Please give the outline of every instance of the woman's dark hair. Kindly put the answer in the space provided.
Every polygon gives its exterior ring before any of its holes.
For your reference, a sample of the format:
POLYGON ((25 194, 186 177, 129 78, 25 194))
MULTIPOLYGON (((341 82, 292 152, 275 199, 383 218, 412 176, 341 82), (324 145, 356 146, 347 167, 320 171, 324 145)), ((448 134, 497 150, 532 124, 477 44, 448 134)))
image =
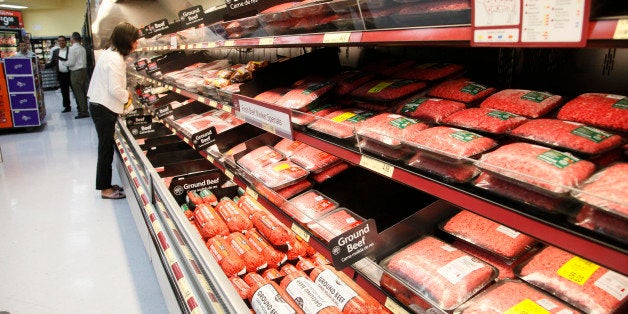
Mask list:
POLYGON ((133 43, 139 39, 139 33, 137 28, 131 24, 126 22, 122 22, 117 25, 114 29, 111 35, 110 40, 111 48, 115 51, 117 51, 124 56, 126 56, 131 53, 133 43))

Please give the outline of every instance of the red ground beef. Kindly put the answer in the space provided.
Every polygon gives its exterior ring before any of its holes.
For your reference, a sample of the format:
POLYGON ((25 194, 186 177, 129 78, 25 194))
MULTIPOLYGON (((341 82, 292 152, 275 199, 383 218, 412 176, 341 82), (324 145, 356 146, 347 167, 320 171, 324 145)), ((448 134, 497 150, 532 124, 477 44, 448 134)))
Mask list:
POLYGON ((317 100, 333 90, 334 84, 330 82, 318 82, 316 83, 308 83, 300 85, 282 96, 275 104, 278 106, 302 111, 311 109, 317 100))
POLYGON ((519 275, 522 279, 551 293, 583 311, 590 313, 610 313, 619 308, 626 298, 628 291, 628 278, 612 271, 554 247, 547 247, 531 259, 521 270, 519 275), (565 277, 571 277, 575 282, 565 277))
POLYGON ((387 102, 367 101, 355 100, 352 104, 351 106, 371 111, 380 112, 386 112, 390 111, 391 107, 393 107, 396 105, 395 102, 387 102))
POLYGON ((484 261, 498 269, 498 276, 495 280, 508 279, 515 279, 516 277, 514 271, 515 266, 516 266, 519 259, 514 262, 511 261, 507 263, 505 260, 485 250, 473 245, 460 241, 456 241, 451 245, 477 258, 484 261))
POLYGON ((266 186, 272 189, 279 189, 293 184, 301 180, 308 175, 308 171, 297 165, 289 161, 281 161, 256 169, 253 174, 258 179, 266 186))
POLYGON ((344 95, 348 94, 360 86, 374 78, 375 74, 355 70, 346 71, 339 74, 331 80, 336 82, 336 95, 344 95))
POLYGON ((476 83, 464 78, 446 81, 438 85, 431 90, 430 90, 428 94, 433 97, 447 99, 467 103, 475 102, 483 99, 495 92, 495 88, 476 83))
POLYGON ((570 101, 561 108, 557 116, 559 119, 573 121, 624 132, 628 131, 628 97, 618 95, 595 93, 587 93, 579 96, 570 101))
POLYGON ((329 103, 327 104, 323 104, 315 107, 307 112, 292 111, 291 122, 300 126, 304 126, 309 124, 315 121, 317 117, 323 117, 341 108, 337 105, 329 103))
POLYGON ((308 223, 331 211, 337 208, 338 204, 330 198, 315 190, 310 190, 289 200, 289 204, 286 204, 281 208, 300 222, 303 223, 308 223))
POLYGON ((399 77, 397 78, 418 80, 427 81, 431 81, 440 79, 445 78, 454 74, 462 72, 465 68, 464 66, 459 64, 443 63, 426 63, 424 64, 418 65, 403 72, 395 76, 399 77))
POLYGON ((312 179, 318 183, 321 183, 331 178, 332 178, 345 170, 349 168, 349 164, 348 164, 344 162, 341 162, 317 174, 312 175, 312 179))
POLYGON ((628 219, 628 163, 617 163, 600 171, 586 181, 581 189, 582 192, 573 192, 574 197, 586 203, 622 216, 628 219))
POLYGON ((361 122, 374 115, 376 113, 361 109, 353 108, 348 108, 335 111, 323 117, 308 125, 308 127, 316 131, 330 135, 342 139, 348 138, 354 135, 355 128, 359 126, 361 122))
POLYGON ((470 108, 455 112, 443 120, 442 123, 479 131, 497 134, 503 134, 527 121, 525 117, 520 116, 507 112, 499 110, 484 108, 470 108))
POLYGON ((403 102, 401 106, 395 111, 398 113, 421 120, 432 123, 440 123, 443 119, 457 111, 465 109, 466 105, 460 102, 435 98, 429 98, 421 96, 414 96, 403 102))
POLYGON ((623 141, 620 136, 578 123, 552 119, 535 119, 527 122, 513 130, 509 134, 565 149, 587 154, 599 154, 622 145, 623 141))
POLYGON ((238 164, 250 172, 253 172, 261 167, 277 162, 285 158, 278 152, 269 146, 261 146, 241 157, 237 161, 238 164))
POLYGON ((245 300, 248 296, 250 292, 250 288, 246 282, 242 279, 238 277, 230 277, 229 280, 233 286, 240 297, 245 300))
POLYGON ((450 127, 440 126, 436 126, 422 131, 407 144, 419 144, 421 149, 422 147, 439 154, 448 156, 455 159, 462 157, 470 157, 481 153, 498 145, 494 140, 477 134, 450 127))
POLYGON ((351 213, 346 209, 340 208, 316 221, 307 225, 313 232, 326 241, 330 241, 335 237, 352 228, 362 223, 362 219, 351 213))
POLYGON ((278 142, 278 143, 274 145, 274 148, 288 158, 290 158, 295 152, 307 147, 307 144, 305 144, 299 141, 293 141, 289 139, 283 139, 278 142))
POLYGON ((445 160, 434 154, 427 152, 417 152, 408 162, 409 165, 430 173, 437 175, 449 181, 460 183, 468 182, 478 175, 480 171, 476 166, 468 163, 458 163, 445 160))
POLYGON ((425 237, 394 254, 388 261, 384 260, 384 267, 401 278, 426 297, 434 301, 442 308, 446 310, 452 310, 461 304, 491 281, 496 274, 495 270, 487 264, 433 237, 425 237))
POLYGON ((583 182, 592 175, 595 169, 595 165, 588 161, 579 159, 568 153, 557 151, 546 147, 525 143, 512 143, 501 147, 494 151, 483 155, 479 165, 486 170, 523 182, 553 193, 566 193, 572 188, 583 182))
POLYGON ((424 82, 411 80, 391 79, 386 80, 377 80, 371 81, 361 86, 350 94, 354 97, 362 99, 378 101, 394 101, 406 97, 423 89, 426 85, 424 82))
POLYGON ((318 173, 332 166, 341 160, 338 157, 310 146, 307 146, 297 151, 291 156, 290 160, 300 166, 309 171, 313 173, 318 173))
POLYGON ((574 224, 587 229, 595 231, 599 233, 605 234, 626 243, 628 242, 628 220, 599 210, 599 209, 585 204, 574 219, 574 224))
POLYGON ((283 188, 277 191, 277 194, 284 198, 282 199, 287 199, 304 191, 312 187, 312 183, 307 180, 303 180, 289 186, 283 188))
POLYGON ((410 139, 416 137, 415 133, 417 133, 428 128, 428 125, 411 118, 407 118, 397 114, 386 113, 382 113, 366 120, 361 124, 357 131, 358 134, 368 138, 390 146, 398 146, 402 144, 402 140, 410 139))
POLYGON ((382 60, 378 60, 370 63, 360 68, 361 71, 366 72, 378 74, 385 77, 392 76, 397 73, 404 70, 413 65, 415 62, 411 60, 387 59, 382 60))
POLYGON ((485 314, 494 313, 498 314, 507 313, 511 311, 519 313, 521 309, 526 309, 529 313, 537 310, 541 313, 558 313, 563 314, 576 312, 561 301, 546 293, 540 291, 520 281, 501 281, 485 291, 485 292, 471 299, 467 304, 462 306, 459 313, 464 314, 485 314))
POLYGON ((548 113, 561 104, 562 97, 557 95, 553 95, 549 93, 536 91, 513 89, 506 89, 492 95, 482 102, 481 107, 484 108, 491 108, 509 112, 531 118, 535 118, 540 117, 548 113))
POLYGON ((463 210, 452 218, 444 225, 443 230, 455 236, 506 258, 513 259, 523 254, 534 246, 536 242, 533 238, 478 215, 468 211, 463 210))
POLYGON ((277 102, 280 98, 291 90, 290 88, 279 87, 261 93, 254 97, 254 99, 265 102, 266 103, 273 104, 277 102))

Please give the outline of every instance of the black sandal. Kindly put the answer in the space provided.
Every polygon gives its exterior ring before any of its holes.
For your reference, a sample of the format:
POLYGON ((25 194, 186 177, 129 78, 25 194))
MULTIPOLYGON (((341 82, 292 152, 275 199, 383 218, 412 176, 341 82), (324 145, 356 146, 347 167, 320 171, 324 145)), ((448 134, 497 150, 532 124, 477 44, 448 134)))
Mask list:
POLYGON ((110 195, 102 195, 101 193, 101 198, 104 199, 122 199, 126 197, 126 196, 122 191, 116 190, 110 195))
POLYGON ((124 191, 124 189, 120 186, 116 185, 112 185, 112 187, 111 188, 117 191, 124 191))

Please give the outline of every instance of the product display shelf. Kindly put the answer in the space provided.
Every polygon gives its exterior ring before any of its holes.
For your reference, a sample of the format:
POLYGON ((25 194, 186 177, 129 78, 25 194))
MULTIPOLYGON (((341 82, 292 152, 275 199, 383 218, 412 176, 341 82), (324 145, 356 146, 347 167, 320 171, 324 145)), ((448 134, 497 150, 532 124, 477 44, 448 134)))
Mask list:
POLYGON ((121 119, 117 125, 116 140, 118 154, 117 167, 122 176, 123 185, 134 194, 135 198, 128 198, 136 224, 141 235, 146 249, 152 261, 163 293, 170 312, 197 313, 242 313, 248 310, 216 263, 211 257, 202 240, 193 229, 166 188, 156 172, 144 155, 121 119))
MULTIPOLYGON (((351 163, 360 165, 365 168, 427 193, 458 206, 469 210, 534 237, 548 244, 559 247, 624 274, 628 274, 628 255, 625 249, 607 242, 592 235, 573 228, 537 217, 517 208, 515 204, 501 202, 490 196, 481 195, 477 191, 454 185, 424 175, 398 165, 393 164, 383 159, 360 153, 338 144, 318 137, 313 134, 294 130, 294 139, 302 142, 337 156, 351 163)), ((199 99, 214 104, 214 102, 200 95, 172 87, 173 92, 179 90, 185 95, 194 99, 199 99)), ((215 107, 237 115, 232 106, 215 103, 215 107)), ((158 81, 146 78, 153 83, 158 81)), ((142 75, 133 74, 138 78, 142 75)))

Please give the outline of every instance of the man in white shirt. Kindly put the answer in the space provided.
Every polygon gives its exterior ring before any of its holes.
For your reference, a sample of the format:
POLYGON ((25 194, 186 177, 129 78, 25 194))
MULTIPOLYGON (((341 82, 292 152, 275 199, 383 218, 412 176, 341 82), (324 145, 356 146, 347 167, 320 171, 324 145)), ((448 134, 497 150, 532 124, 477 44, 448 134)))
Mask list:
POLYGON ((63 101, 63 105, 64 109, 62 112, 70 112, 71 110, 69 93, 70 85, 71 85, 70 72, 67 66, 60 61, 60 59, 67 59, 69 55, 69 49, 67 46, 67 40, 65 36, 59 36, 57 40, 58 48, 53 50, 50 63, 46 64, 45 69, 54 68, 57 72, 57 79, 59 83, 61 91, 63 101))
POLYGON ((19 44, 18 50, 17 54, 14 55, 14 57, 20 58, 28 57, 28 58, 32 57, 36 57, 36 54, 30 50, 30 44, 24 41, 21 41, 19 44))
POLYGON ((81 44, 81 36, 78 32, 74 32, 71 37, 71 42, 72 44, 70 48, 67 60, 60 59, 62 64, 68 67, 70 71, 71 86, 77 103, 78 110, 78 114, 74 119, 89 117, 88 109, 87 105, 86 86, 87 71, 86 66, 86 50, 81 44))

